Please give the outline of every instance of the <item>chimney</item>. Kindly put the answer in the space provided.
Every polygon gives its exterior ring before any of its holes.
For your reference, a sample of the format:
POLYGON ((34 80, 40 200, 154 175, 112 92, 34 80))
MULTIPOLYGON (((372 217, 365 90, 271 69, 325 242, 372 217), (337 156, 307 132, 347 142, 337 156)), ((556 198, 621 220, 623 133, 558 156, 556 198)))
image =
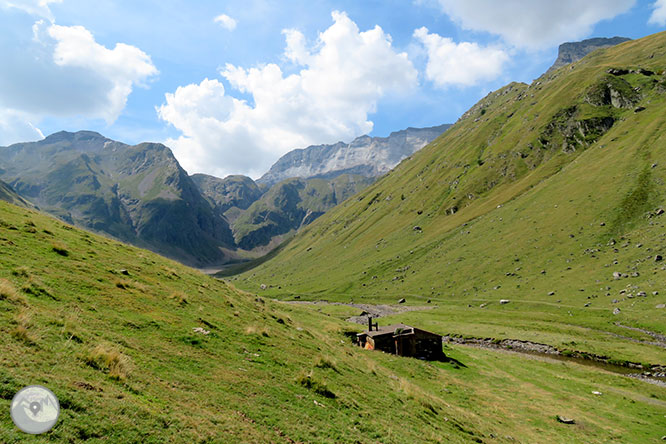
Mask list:
POLYGON ((372 325, 373 327, 372 321, 372 317, 370 316, 368 316, 368 331, 372 331, 372 325))

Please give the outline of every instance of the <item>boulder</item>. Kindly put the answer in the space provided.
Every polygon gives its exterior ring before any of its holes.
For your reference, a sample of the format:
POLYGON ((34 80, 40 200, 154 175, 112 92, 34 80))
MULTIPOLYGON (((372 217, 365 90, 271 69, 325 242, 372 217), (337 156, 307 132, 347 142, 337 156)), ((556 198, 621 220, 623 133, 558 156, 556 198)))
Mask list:
POLYGON ((402 304, 406 302, 405 298, 401 298, 398 302, 400 304, 402 304))
POLYGON ((565 417, 560 415, 557 415, 557 421, 564 424, 575 424, 575 420, 570 418, 565 417))
POLYGON ((506 304, 510 303, 510 300, 506 299, 501 299, 500 302, 500 304, 506 304))
POLYGON ((620 309, 616 307, 615 309, 614 307, 613 314, 616 315, 620 314, 621 310, 620 309))

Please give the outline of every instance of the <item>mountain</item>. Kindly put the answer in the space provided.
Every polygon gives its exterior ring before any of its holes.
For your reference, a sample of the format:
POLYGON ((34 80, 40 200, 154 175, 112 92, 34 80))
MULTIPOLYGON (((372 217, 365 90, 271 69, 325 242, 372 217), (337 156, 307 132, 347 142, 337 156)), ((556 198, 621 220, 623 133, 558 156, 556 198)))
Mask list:
POLYGON ((232 175, 222 179, 213 176, 202 174, 193 174, 191 178, 203 196, 207 198, 213 207, 227 218, 226 219, 232 224, 239 215, 262 196, 263 192, 255 182, 249 177, 240 175, 232 175))
POLYGON ((56 426, 41 438, 30 438, 13 425, 9 414, 0 415, 0 443, 36 442, 187 443, 358 443, 579 442, 658 442, 663 432, 664 388, 591 367, 447 344, 448 360, 430 362, 360 349, 348 339, 360 330, 338 318, 340 314, 361 312, 350 307, 285 304, 251 294, 155 254, 80 230, 43 214, 0 202, 0 334, 0 410, 9 413, 13 396, 22 388, 37 382, 53 391, 61 408, 56 426), (556 416, 571 414, 577 425, 558 424, 556 416))
POLYGON ((372 183, 374 179, 356 175, 344 174, 331 179, 306 179, 295 178, 282 181, 274 185, 235 220, 232 227, 237 244, 241 249, 251 250, 258 247, 273 246, 283 240, 285 235, 291 234, 302 227, 309 224, 327 211, 372 183))
POLYGON ((564 43, 559 46, 557 59, 547 72, 551 72, 561 67, 578 61, 593 51, 614 46, 631 40, 632 39, 621 37, 614 37, 612 38, 594 38, 588 39, 578 42, 570 42, 564 43))
POLYGON ((666 352, 642 336, 636 344, 629 338, 633 327, 658 335, 666 334, 664 315, 666 279, 665 195, 662 186, 666 179, 666 33, 661 33, 595 52, 579 61, 574 70, 563 68, 542 76, 530 85, 514 82, 484 97, 440 137, 367 188, 304 228, 271 259, 234 279, 236 285, 272 298, 326 299, 341 302, 391 303, 403 298, 415 305, 437 304, 438 308, 392 319, 406 323, 417 320, 435 331, 485 338, 528 340, 620 359, 666 362, 666 352))
POLYGON ((332 178, 342 174, 351 174, 375 177, 384 174, 394 167, 401 161, 423 147, 443 133, 451 125, 441 125, 436 127, 426 128, 410 128, 392 133, 387 137, 374 137, 364 136, 357 138, 348 144, 341 142, 331 145, 319 145, 291 151, 279 159, 256 183, 272 185, 283 180, 291 178, 310 178, 315 177, 332 178))
POLYGON ((2 200, 21 207, 30 208, 31 204, 24 199, 15 192, 11 186, 0 180, 0 200, 2 200))
POLYGON ((21 143, 0 149, 0 178, 6 181, 22 196, 28 199, 41 209, 69 222, 152 250, 187 263, 199 266, 224 262, 227 258, 221 249, 234 246, 232 234, 227 222, 200 193, 192 180, 180 166, 170 150, 162 144, 146 143, 132 146, 110 140, 94 132, 82 131, 75 133, 61 132, 52 135, 39 142, 21 143))

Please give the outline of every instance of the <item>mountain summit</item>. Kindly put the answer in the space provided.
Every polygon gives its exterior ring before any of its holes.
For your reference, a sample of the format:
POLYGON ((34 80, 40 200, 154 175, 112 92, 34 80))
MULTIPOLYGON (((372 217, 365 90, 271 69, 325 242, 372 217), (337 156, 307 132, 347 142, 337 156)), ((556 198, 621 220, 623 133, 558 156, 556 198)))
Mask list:
POLYGON ((62 131, 49 136, 42 141, 16 144, 0 149, 0 179, 5 180, 22 196, 42 209, 68 222, 144 247, 189 264, 198 266, 224 262, 227 258, 220 248, 234 246, 232 234, 227 222, 200 193, 192 180, 177 162, 170 149, 161 144, 147 143, 131 146, 108 139, 95 132, 83 131, 72 133, 62 131))
POLYGON ((355 139, 350 143, 339 142, 331 145, 317 145, 291 151, 279 159, 256 183, 270 185, 290 178, 333 178, 343 174, 354 174, 369 177, 374 177, 384 174, 394 167, 405 158, 422 148, 443 133, 452 125, 445 124, 439 126, 424 128, 410 128, 392 133, 387 137, 378 137, 362 136, 355 139))

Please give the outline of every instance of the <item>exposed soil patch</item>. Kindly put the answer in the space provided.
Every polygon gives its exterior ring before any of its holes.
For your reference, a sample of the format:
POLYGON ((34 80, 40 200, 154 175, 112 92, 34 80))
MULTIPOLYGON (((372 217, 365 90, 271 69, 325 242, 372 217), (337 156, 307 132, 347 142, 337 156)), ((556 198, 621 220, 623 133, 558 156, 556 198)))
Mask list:
POLYGON ((378 318, 397 314, 412 311, 418 311, 434 309, 437 306, 418 306, 396 305, 385 305, 381 304, 377 305, 369 304, 344 303, 323 301, 282 301, 290 304, 309 305, 337 305, 353 307, 361 310, 361 314, 347 318, 347 321, 363 325, 367 325, 368 317, 378 318))

